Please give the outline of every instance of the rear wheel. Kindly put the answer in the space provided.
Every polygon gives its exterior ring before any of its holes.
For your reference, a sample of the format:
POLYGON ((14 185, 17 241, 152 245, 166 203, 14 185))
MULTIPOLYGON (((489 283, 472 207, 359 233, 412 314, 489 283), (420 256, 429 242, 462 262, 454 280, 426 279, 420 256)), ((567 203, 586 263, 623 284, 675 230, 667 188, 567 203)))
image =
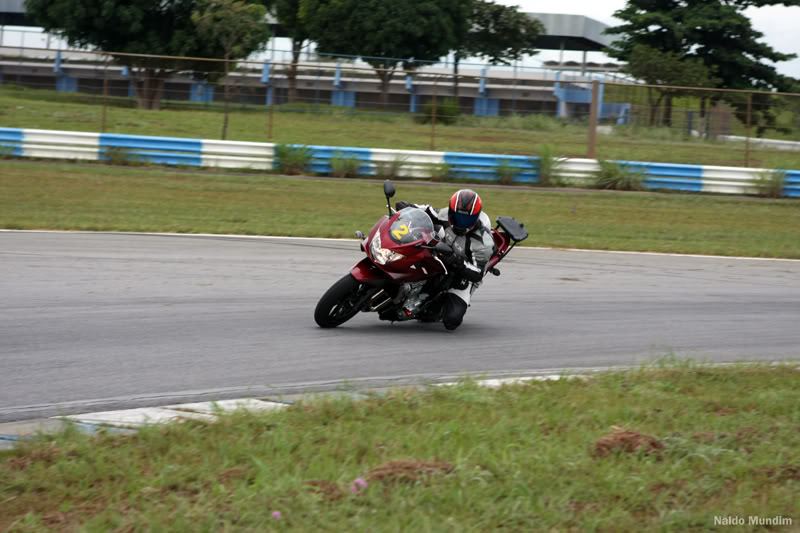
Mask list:
POLYGON ((349 273, 339 280, 322 296, 315 309, 314 317, 317 324, 324 328, 332 328, 342 324, 357 314, 366 295, 365 287, 349 273))

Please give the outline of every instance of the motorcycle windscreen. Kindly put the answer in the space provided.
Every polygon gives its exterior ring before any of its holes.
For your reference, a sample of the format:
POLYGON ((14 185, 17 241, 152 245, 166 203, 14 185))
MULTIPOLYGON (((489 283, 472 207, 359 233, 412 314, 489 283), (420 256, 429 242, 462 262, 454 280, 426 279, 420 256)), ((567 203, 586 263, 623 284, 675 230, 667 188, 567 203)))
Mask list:
POLYGON ((425 212, 418 208, 408 207, 398 212, 398 216, 392 224, 389 230, 389 234, 392 240, 397 243, 403 245, 415 242, 422 240, 426 244, 430 243, 434 238, 435 234, 433 223, 429 217, 425 212))

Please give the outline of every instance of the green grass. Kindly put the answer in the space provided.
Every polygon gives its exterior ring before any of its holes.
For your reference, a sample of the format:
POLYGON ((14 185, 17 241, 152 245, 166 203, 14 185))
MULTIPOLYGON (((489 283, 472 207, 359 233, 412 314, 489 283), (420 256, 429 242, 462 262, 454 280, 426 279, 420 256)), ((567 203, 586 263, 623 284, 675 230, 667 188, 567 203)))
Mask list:
MULTIPOLYGON (((0 227, 14 229, 99 230, 341 237, 352 237, 355 230, 368 231, 385 210, 380 181, 299 179, 257 174, 221 174, 126 167, 33 163, 0 160, 0 227)), ((506 189, 475 184, 471 186, 482 196, 484 208, 491 218, 510 215, 525 223, 531 237, 522 244, 535 246, 771 257, 800 258, 800 203, 791 200, 660 193, 629 193, 598 191, 549 191, 518 187, 506 189)), ((443 206, 457 184, 416 185, 398 181, 398 199, 443 206)))
MULTIPOLYGON (((228 140, 298 144, 426 150, 430 149, 433 129, 430 125, 418 124, 411 113, 342 108, 327 105, 299 104, 275 106, 272 121, 272 139, 268 138, 270 116, 269 107, 237 104, 231 110, 228 140)), ((588 134, 585 118, 568 122, 541 115, 501 117, 480 117, 461 115, 454 125, 437 124, 433 141, 434 149, 444 151, 536 155, 541 144, 551 145, 556 153, 568 157, 586 157, 588 134)), ((742 166, 746 162, 745 147, 740 143, 720 143, 684 138, 683 128, 623 128, 618 135, 598 135, 597 158, 608 159, 742 166)), ((103 125, 102 96, 64 93, 0 86, 0 122, 5 127, 100 132, 103 125)), ((106 132, 113 133, 217 139, 223 117, 220 106, 167 101, 161 111, 134 110, 129 99, 113 98, 107 111, 106 132)), ((751 148, 749 158, 752 167, 800 169, 800 153, 751 148)))
POLYGON ((36 439, 0 456, 0 528, 11 532, 62 531, 457 531, 712 531, 715 516, 755 516, 800 519, 800 392, 797 368, 751 365, 721 368, 676 362, 628 372, 599 374, 591 379, 528 383, 489 390, 467 380, 458 386, 417 391, 399 391, 358 401, 347 397, 307 400, 275 414, 229 414, 212 424, 193 422, 144 428, 134 435, 84 435, 76 430, 36 439), (606 439, 616 426, 654 439, 652 446, 629 451, 611 446, 625 441, 620 435, 606 439), (356 478, 367 482, 356 491, 356 478))

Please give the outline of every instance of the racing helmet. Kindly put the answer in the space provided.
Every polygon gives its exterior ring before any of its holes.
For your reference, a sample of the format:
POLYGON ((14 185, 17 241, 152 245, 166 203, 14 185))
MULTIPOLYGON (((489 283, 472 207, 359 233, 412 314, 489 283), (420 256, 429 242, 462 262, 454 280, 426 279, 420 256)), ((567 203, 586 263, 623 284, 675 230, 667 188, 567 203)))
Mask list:
POLYGON ((478 194, 469 189, 462 189, 453 194, 450 200, 448 214, 448 219, 453 231, 460 234, 468 232, 476 226, 478 222, 482 208, 482 203, 478 194))

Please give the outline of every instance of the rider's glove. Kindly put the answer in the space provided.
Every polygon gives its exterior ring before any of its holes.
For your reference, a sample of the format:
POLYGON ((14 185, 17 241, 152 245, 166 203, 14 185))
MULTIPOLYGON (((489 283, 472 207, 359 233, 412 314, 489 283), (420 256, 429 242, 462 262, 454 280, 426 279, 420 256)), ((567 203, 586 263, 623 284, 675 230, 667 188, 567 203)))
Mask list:
POLYGON ((481 281, 483 277, 483 272, 477 267, 469 263, 465 263, 463 271, 461 272, 461 276, 465 279, 473 283, 477 283, 481 281))
POLYGON ((462 258, 455 254, 442 254, 440 256, 442 261, 445 265, 448 270, 452 272, 459 273, 465 268, 465 262, 462 258))
POLYGON ((397 201, 395 207, 395 211, 399 211, 408 207, 414 207, 414 205, 410 203, 403 201, 397 201))

